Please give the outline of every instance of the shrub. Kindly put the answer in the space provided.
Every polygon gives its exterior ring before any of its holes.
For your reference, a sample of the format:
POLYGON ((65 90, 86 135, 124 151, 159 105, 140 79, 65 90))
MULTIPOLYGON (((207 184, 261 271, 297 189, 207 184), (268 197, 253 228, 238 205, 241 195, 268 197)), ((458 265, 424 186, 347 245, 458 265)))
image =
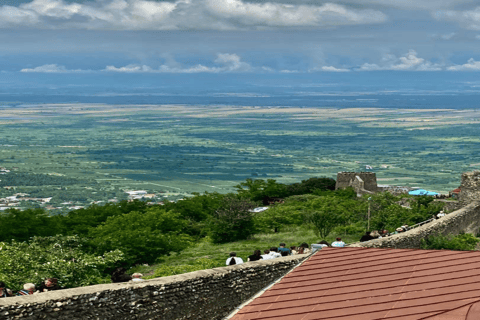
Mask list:
POLYGON ((455 236, 445 236, 441 235, 431 236, 426 239, 422 239, 421 248, 424 249, 429 249, 440 250, 444 249, 449 250, 456 250, 463 251, 474 250, 476 246, 480 239, 471 234, 466 233, 455 236))

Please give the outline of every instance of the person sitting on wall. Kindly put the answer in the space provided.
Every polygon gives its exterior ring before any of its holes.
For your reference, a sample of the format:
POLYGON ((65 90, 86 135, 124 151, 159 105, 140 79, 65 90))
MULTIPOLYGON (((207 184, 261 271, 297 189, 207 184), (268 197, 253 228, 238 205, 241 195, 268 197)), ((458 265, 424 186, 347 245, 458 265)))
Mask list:
POLYGON ((280 243, 279 246, 278 250, 281 255, 282 256, 286 256, 291 255, 291 251, 290 249, 285 247, 287 245, 284 243, 280 243))
POLYGON ((337 239, 336 237, 336 241, 332 242, 331 246, 334 247, 344 247, 345 245, 345 243, 341 240, 342 239, 338 237, 337 239))
POLYGON ((238 257, 236 257, 236 252, 232 252, 231 251, 230 256, 226 261, 226 265, 231 265, 242 264, 244 263, 242 258, 238 257))
POLYGON ((10 289, 6 288, 6 284, 2 281, 0 281, 0 298, 2 298, 12 296, 12 291, 10 289))
POLYGON ((279 252, 278 254, 278 249, 275 247, 271 247, 270 250, 270 255, 272 256, 272 260, 274 258, 278 258, 282 256, 279 252))
POLYGON ((130 275, 126 274, 126 269, 122 267, 117 267, 113 272, 111 276, 111 280, 115 283, 126 282, 130 281, 132 278, 130 275))
POLYGON ((132 276, 132 280, 130 281, 135 282, 141 282, 145 280, 141 278, 144 276, 143 275, 142 273, 133 273, 132 276))
POLYGON ((298 248, 294 246, 291 246, 290 248, 292 256, 293 255, 299 254, 298 253, 298 248))
POLYGON ((375 238, 372 235, 371 237, 371 233, 370 231, 366 231, 366 233, 360 238, 360 242, 364 242, 369 241, 375 238))
POLYGON ((259 250, 254 250, 253 254, 249 256, 247 261, 257 261, 263 259, 262 254, 261 256, 261 251, 259 250))
POLYGON ((17 296, 31 295, 34 294, 35 290, 35 285, 32 283, 27 283, 23 285, 23 290, 21 290, 17 292, 17 296))
POLYGON ((298 254, 309 254, 311 251, 308 244, 304 242, 304 243, 301 244, 297 249, 298 254))
POLYGON ((274 257, 270 255, 270 251, 269 249, 265 249, 264 252, 263 256, 262 254, 262 259, 265 260, 273 259, 274 257))
POLYGON ((45 292, 62 289, 58 284, 58 279, 56 278, 48 278, 38 287, 38 291, 41 292, 45 292))
POLYGON ((311 252, 314 253, 317 251, 322 249, 326 247, 330 247, 330 245, 327 241, 323 240, 316 244, 312 244, 312 247, 311 252))

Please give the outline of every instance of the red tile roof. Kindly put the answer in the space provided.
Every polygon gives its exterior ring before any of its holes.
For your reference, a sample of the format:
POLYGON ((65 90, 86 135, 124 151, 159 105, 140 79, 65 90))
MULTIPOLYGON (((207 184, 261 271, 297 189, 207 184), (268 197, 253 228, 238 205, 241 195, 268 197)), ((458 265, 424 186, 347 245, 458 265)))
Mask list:
POLYGON ((463 320, 480 319, 480 252, 474 251, 422 250, 398 249, 357 248, 325 248, 315 254, 263 294, 241 309, 231 320, 258 320, 262 319, 289 320, 373 320, 377 319, 412 320, 428 319, 433 320, 463 320), (476 310, 476 316, 472 318, 472 310, 476 310))

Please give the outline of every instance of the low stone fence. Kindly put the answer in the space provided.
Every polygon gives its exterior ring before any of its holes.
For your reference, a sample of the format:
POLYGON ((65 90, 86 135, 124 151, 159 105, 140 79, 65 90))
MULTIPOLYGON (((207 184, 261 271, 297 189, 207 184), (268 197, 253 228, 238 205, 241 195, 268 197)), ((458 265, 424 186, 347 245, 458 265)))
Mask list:
POLYGON ((166 320, 181 319, 210 320, 223 319, 238 306, 262 289, 284 275, 309 255, 305 254, 243 264, 198 271, 180 275, 158 278, 135 283, 116 283, 61 290, 27 296, 6 298, 0 299, 0 319, 94 319, 98 320, 119 319, 161 319, 166 320))
POLYGON ((447 235, 450 234, 456 235, 462 232, 477 234, 480 227, 480 201, 475 201, 466 206, 430 223, 408 231, 403 233, 397 234, 391 236, 360 243, 355 243, 349 246, 352 247, 367 247, 390 248, 399 248, 403 249, 412 248, 420 248, 421 240, 429 236, 439 234, 447 235))

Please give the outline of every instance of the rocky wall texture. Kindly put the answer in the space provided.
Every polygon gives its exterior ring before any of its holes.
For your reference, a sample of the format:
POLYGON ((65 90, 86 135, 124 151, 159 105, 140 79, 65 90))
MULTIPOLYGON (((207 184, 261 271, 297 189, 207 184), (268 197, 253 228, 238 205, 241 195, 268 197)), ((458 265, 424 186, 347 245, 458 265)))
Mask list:
POLYGON ((474 171, 472 172, 466 172, 462 174, 460 187, 461 191, 459 195, 459 202, 465 205, 475 200, 480 200, 480 171, 474 171))
POLYGON ((479 231, 480 225, 480 201, 475 201, 466 206, 443 217, 420 227, 398 234, 387 237, 366 242, 352 244, 351 247, 366 247, 389 248, 397 248, 401 249, 414 248, 420 248, 421 240, 429 236, 439 234, 447 235, 451 234, 455 235, 461 232, 473 233, 475 234, 479 231))
POLYGON ((29 296, 6 298, 0 299, 0 319, 94 319, 98 320, 119 319, 158 319, 169 320, 180 319, 211 320, 222 319, 230 313, 238 306, 262 289, 284 275, 309 255, 297 255, 270 260, 246 263, 239 265, 210 269, 174 276, 153 279, 138 283, 121 283, 98 285, 43 293, 29 296))

